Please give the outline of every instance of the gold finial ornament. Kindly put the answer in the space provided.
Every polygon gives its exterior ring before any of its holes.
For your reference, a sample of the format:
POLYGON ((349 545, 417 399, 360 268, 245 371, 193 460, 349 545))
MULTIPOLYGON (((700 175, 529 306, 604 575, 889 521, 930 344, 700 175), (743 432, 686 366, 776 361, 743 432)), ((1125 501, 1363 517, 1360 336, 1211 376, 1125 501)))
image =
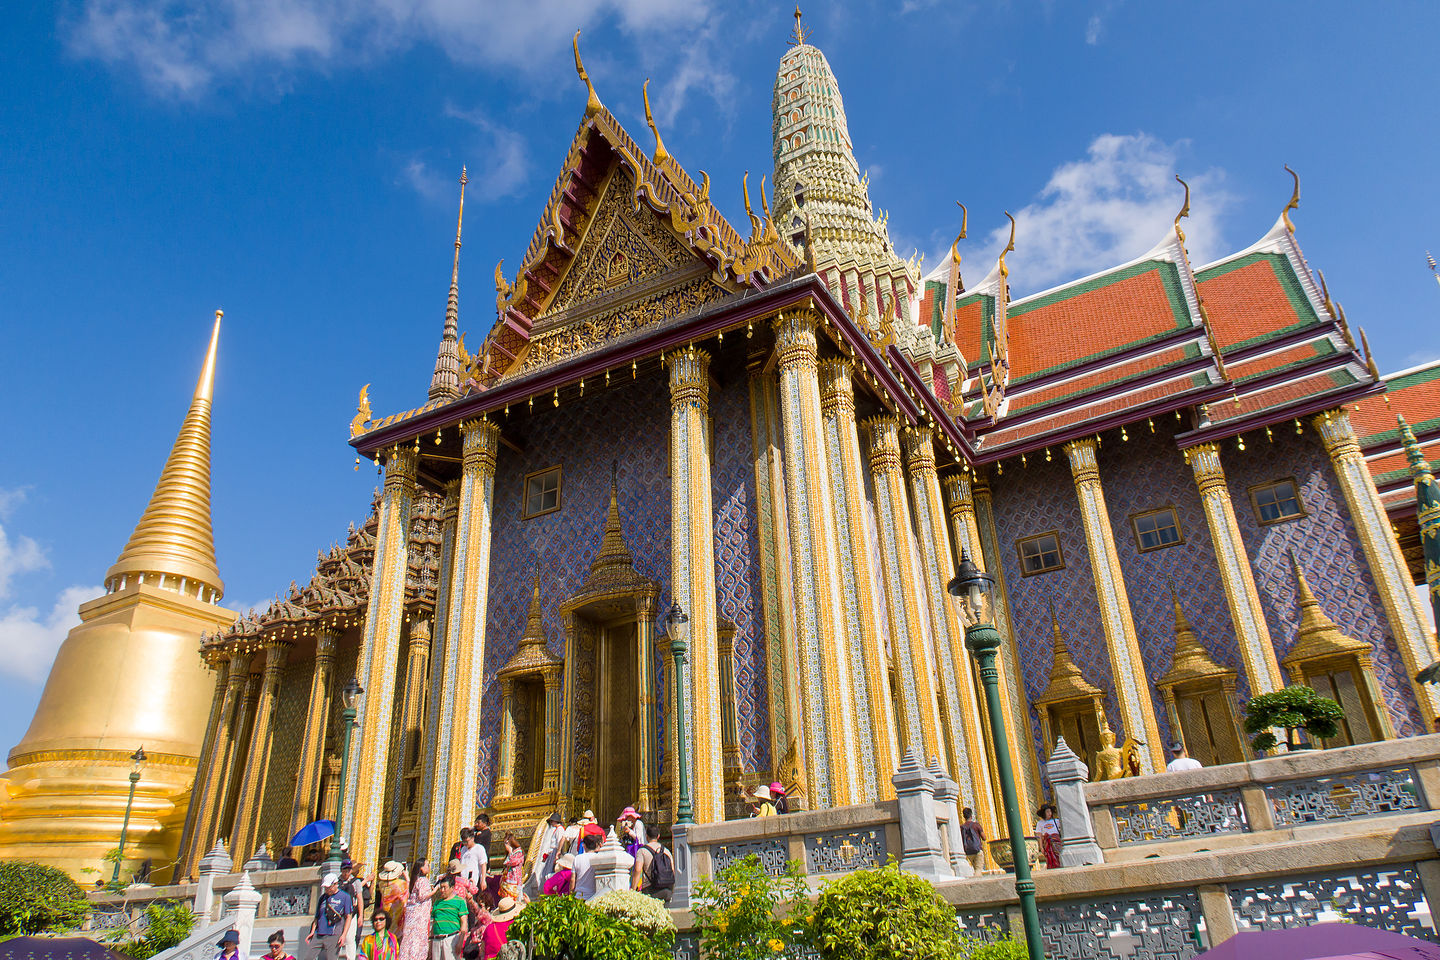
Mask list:
POLYGON ((751 223, 752 229, 751 239, 754 240, 761 232, 761 221, 753 212, 748 189, 748 169, 742 177, 742 190, 745 210, 751 223))
POLYGON ((1177 236, 1183 246, 1186 240, 1185 235, 1180 225, 1181 220, 1190 216, 1190 189, 1187 182, 1185 181, 1176 174, 1174 179, 1184 187, 1184 198, 1181 210, 1177 214, 1174 220, 1174 225, 1177 236))
POLYGON ((355 437, 364 432, 364 425, 371 420, 371 408, 368 396, 368 390, 371 384, 367 383, 360 391, 358 400, 357 411, 350 424, 350 437, 355 437))
POLYGON ((590 117, 600 112, 603 108, 592 83, 584 67, 578 48, 578 41, 581 31, 577 29, 572 42, 574 53, 575 68, 580 79, 585 83, 587 90, 586 116, 590 117))
POLYGON ((642 86, 642 93, 646 122, 655 138, 656 144, 653 157, 655 163, 659 164, 663 161, 669 159, 669 155, 665 148, 656 124, 654 120, 648 95, 648 85, 651 80, 647 77, 642 86))
POLYGON ((1010 233, 1008 243, 1000 255, 998 265, 1001 278, 1008 278, 1009 270, 1006 261, 1007 254, 1015 251, 1015 244, 1016 222, 1014 217, 1005 210, 1005 215, 1010 222, 1010 233))
POLYGON ((792 33, 790 43, 791 46, 801 46, 806 44, 809 33, 803 26, 801 10, 797 3, 794 13, 795 24, 792 33))
POLYGON ((1293 187, 1292 196, 1282 211, 1282 219, 1288 231, 1293 235, 1295 231, 1295 227, 1289 216, 1290 211, 1298 209, 1300 201, 1300 183, 1298 174, 1286 164, 1283 168, 1293 177, 1293 187))

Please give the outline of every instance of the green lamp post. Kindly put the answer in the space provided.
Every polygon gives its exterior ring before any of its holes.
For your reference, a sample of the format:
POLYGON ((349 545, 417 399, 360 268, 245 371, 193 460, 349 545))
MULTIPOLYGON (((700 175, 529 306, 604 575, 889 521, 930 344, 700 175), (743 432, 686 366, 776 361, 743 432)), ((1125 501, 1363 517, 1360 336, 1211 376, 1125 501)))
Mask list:
POLYGON ((131 814, 136 788, 140 779, 140 771, 143 763, 147 758, 142 745, 130 757, 133 763, 132 770, 129 775, 129 788, 127 800, 112 878, 112 884, 118 884, 119 880, 124 848, 127 840, 128 825, 131 814))
POLYGON ((688 661, 688 617, 678 603, 673 602, 665 618, 671 641, 671 646, 676 693, 677 791, 676 824, 693 824, 693 814, 689 788, 688 756, 686 727, 685 668, 688 661))
POLYGON ((1002 639, 990 620, 989 602, 994 578, 979 569, 962 549, 958 572, 946 588, 957 599, 966 623, 965 642, 977 665, 984 690, 995 759, 1015 868, 1016 888, 1023 920, 1027 950, 1031 960, 1043 960, 1046 956, 1037 909, 1034 883, 1031 874, 1024 829, 1007 741, 1000 697, 996 661, 1002 639))
POLYGON ((341 834, 344 801, 352 735, 356 722, 358 703, 365 691, 353 676, 346 684, 341 693, 342 702, 341 719, 342 741, 342 750, 337 809, 334 835, 331 845, 328 861, 331 870, 337 872, 344 858, 341 834))

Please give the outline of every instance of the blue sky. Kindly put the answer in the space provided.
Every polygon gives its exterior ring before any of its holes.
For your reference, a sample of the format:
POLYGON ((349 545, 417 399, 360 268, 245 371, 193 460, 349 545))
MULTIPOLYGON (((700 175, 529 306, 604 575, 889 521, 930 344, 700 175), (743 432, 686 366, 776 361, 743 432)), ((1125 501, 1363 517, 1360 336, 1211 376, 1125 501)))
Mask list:
MULTIPOLYGON (((54 649, 134 527, 185 410, 214 308, 225 308, 214 423, 214 521, 227 602, 245 608, 310 575, 315 555, 365 514, 376 474, 354 469, 345 429, 363 383, 381 414, 422 401, 444 313, 459 165, 471 168, 461 279, 461 325, 477 343, 493 320, 493 265, 518 263, 584 108, 568 45, 575 28, 601 98, 647 147, 639 89, 646 76, 667 147, 687 168, 711 173, 716 201, 741 222, 740 176, 770 171, 770 85, 792 23, 790 6, 715 0, 424 0, 77 0, 57 6, 11 4, 0 39, 5 93, 0 102, 0 402, 6 410, 0 476, 0 748, 23 735, 54 649)), ((1440 6, 1417 3, 1373 4, 933 3, 810 4, 805 19, 838 75, 859 160, 899 248, 924 250, 931 265, 956 232, 955 199, 972 211, 966 276, 983 274, 1006 208, 1020 218, 1011 282, 1021 294, 1140 255, 1179 209, 1178 171, 1196 191, 1188 234, 1196 264, 1247 245, 1266 231, 1289 195, 1288 162, 1303 176, 1297 237, 1389 371, 1440 357, 1440 293, 1423 257, 1439 247, 1435 48, 1440 6)))

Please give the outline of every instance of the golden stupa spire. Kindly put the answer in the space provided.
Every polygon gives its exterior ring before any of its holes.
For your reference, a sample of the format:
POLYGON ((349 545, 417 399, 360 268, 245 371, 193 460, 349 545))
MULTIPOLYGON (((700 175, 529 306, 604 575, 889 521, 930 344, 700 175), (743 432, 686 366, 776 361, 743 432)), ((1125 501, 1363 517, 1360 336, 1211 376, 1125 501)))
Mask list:
POLYGON ((462 164, 462 173, 459 179, 460 193, 452 272, 442 338, 428 394, 429 399, 453 399, 460 397, 458 333, 458 267, 461 245, 461 231, 463 224, 463 203, 465 186, 468 182, 466 167, 462 164))
POLYGON ((800 46, 806 44, 809 33, 803 26, 801 10, 797 3, 794 13, 795 26, 792 32, 790 43, 791 46, 800 46))
POLYGON ((534 579, 532 597, 527 618, 527 624, 521 642, 535 642, 544 643, 543 622, 540 587, 540 575, 538 571, 534 579))
POLYGON ((633 572, 633 558, 624 539, 618 505, 618 491, 617 464, 612 461, 612 482, 607 519, 599 552, 590 567, 592 576, 600 576, 621 572, 633 572))
POLYGON ((1172 579, 1169 586, 1172 598, 1175 642, 1170 670, 1156 682, 1162 686, 1186 680, 1215 676, 1232 675, 1236 672, 1220 665, 1196 635, 1184 612, 1172 579))
POLYGON ((1047 688, 1038 700, 1046 702, 1070 698, 1099 696, 1101 691, 1085 679, 1079 667, 1075 664, 1066 644, 1052 600, 1050 607, 1050 618, 1052 622, 1052 667, 1047 688))
POLYGON ((223 312, 217 309, 208 351, 187 413, 150 501, 129 540, 105 578, 107 591, 115 592, 125 580, 137 577, 215 603, 224 592, 215 560, 210 501, 210 451, 211 411, 218 340, 223 312))

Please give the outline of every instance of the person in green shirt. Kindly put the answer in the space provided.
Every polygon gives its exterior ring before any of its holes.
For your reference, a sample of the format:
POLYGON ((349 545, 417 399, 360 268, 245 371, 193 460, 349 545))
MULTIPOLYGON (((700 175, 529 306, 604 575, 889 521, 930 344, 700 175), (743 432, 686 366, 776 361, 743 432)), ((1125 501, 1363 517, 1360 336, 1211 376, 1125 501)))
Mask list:
POLYGON ((463 898, 455 894, 452 879, 447 876, 439 881, 435 900, 431 910, 431 931, 429 953, 429 960, 448 960, 461 956, 460 949, 468 932, 468 906, 463 898))

